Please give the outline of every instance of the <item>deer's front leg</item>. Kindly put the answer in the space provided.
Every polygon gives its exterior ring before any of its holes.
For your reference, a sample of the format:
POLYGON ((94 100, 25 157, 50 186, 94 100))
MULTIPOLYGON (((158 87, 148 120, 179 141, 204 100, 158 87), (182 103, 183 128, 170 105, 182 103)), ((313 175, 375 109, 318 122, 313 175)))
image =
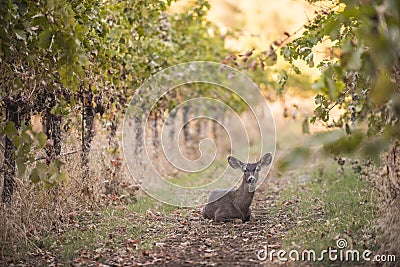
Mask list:
POLYGON ((249 208, 247 213, 243 219, 242 220, 243 223, 250 221, 254 221, 255 219, 255 218, 251 211, 251 208, 249 208))
POLYGON ((233 218, 242 220, 242 222, 244 222, 248 221, 247 217, 249 212, 251 212, 249 208, 249 210, 248 213, 244 214, 241 208, 235 203, 233 205, 235 211, 234 214, 235 212, 235 217, 233 218))

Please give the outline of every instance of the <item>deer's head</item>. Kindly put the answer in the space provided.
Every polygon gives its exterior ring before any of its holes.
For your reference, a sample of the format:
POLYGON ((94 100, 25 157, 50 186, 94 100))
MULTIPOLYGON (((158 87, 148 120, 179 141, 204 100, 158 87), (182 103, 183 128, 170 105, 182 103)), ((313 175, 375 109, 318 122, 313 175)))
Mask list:
POLYGON ((267 166, 271 163, 272 159, 272 154, 270 153, 266 153, 258 162, 254 163, 244 163, 238 159, 232 156, 228 156, 228 162, 231 167, 235 169, 239 168, 240 169, 242 170, 243 174, 243 182, 247 183, 249 186, 249 192, 254 192, 256 187, 256 184, 258 180, 258 176, 260 171, 263 167, 267 166))

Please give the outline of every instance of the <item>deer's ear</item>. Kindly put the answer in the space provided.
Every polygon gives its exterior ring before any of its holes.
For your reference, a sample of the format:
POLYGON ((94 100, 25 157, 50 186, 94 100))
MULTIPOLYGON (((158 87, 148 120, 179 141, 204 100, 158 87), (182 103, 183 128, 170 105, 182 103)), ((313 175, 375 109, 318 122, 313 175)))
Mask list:
POLYGON ((232 156, 229 156, 228 159, 227 159, 230 166, 235 169, 240 168, 242 170, 246 169, 245 168, 245 164, 238 159, 232 156))
POLYGON ((272 159, 272 153, 267 153, 258 161, 257 165, 259 168, 267 166, 271 163, 272 159))

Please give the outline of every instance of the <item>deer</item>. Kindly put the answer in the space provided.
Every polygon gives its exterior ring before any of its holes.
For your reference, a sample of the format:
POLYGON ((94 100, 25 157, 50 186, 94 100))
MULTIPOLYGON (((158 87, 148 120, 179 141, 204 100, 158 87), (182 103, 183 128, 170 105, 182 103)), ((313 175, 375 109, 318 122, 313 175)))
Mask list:
POLYGON ((236 189, 231 190, 227 189, 217 189, 212 191, 209 196, 207 203, 202 210, 202 214, 205 219, 210 219, 216 222, 224 222, 239 219, 244 223, 250 220, 252 215, 250 206, 253 200, 260 170, 270 164, 272 160, 272 153, 266 153, 257 163, 244 163, 238 159, 232 156, 228 156, 227 160, 230 166, 235 169, 239 169, 243 172, 241 185, 236 189))

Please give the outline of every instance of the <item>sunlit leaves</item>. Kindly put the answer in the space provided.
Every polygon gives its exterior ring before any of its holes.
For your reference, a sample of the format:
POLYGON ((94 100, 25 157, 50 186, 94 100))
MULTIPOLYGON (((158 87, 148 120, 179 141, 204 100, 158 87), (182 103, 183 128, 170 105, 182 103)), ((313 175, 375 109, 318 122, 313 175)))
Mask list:
POLYGON ((277 87, 277 91, 278 93, 282 93, 286 84, 288 80, 288 75, 286 71, 287 70, 282 70, 279 75, 279 77, 277 85, 278 85, 277 87))
MULTIPOLYGON (((300 59, 306 62, 310 67, 314 67, 313 54, 316 45, 328 40, 333 45, 329 49, 328 58, 318 63, 318 67, 321 71, 321 77, 312 85, 316 91, 314 116, 310 120, 311 124, 318 120, 325 122, 327 127, 335 127, 343 129, 344 136, 334 142, 325 145, 325 149, 333 154, 352 153, 360 147, 364 139, 368 138, 362 152, 371 158, 374 154, 379 154, 385 146, 383 141, 375 137, 381 135, 386 139, 399 138, 394 133, 398 127, 399 114, 396 110, 396 97, 399 93, 396 87, 400 82, 400 76, 396 71, 400 63, 400 16, 399 11, 400 3, 396 1, 388 1, 383 4, 379 1, 372 1, 367 5, 362 1, 341 1, 345 4, 338 3, 338 8, 320 14, 306 25, 305 30, 300 37, 296 38, 284 46, 281 50, 283 57, 290 63, 300 59), (352 127, 362 124, 363 120, 368 120, 368 129, 354 131, 352 127), (331 118, 331 110, 335 107, 342 112, 338 118, 331 118), (376 141, 370 142, 369 137, 376 141)), ((303 130, 308 128, 303 122, 303 130)))
POLYGON ((341 21, 336 13, 335 13, 329 18, 328 18, 326 23, 322 30, 326 36, 327 35, 330 36, 331 39, 334 40, 338 39, 340 37, 341 21))
POLYGON ((329 120, 329 112, 330 110, 328 106, 329 105, 327 100, 326 97, 320 94, 317 94, 315 97, 315 103, 317 106, 314 111, 314 113, 315 117, 320 119, 325 122, 329 120))
POLYGON ((322 41, 326 33, 321 25, 329 22, 335 16, 335 12, 331 11, 326 13, 323 15, 319 14, 308 24, 304 25, 305 29, 301 37, 299 37, 288 43, 281 49, 281 54, 285 60, 292 64, 294 60, 304 60, 310 67, 314 67, 314 55, 312 49, 313 47, 322 41))
POLYGON ((317 94, 314 99, 315 100, 315 104, 319 106, 322 106, 326 108, 328 107, 328 103, 326 97, 320 94, 317 94))
POLYGON ((324 107, 321 105, 320 105, 314 110, 314 114, 316 118, 318 118, 323 121, 326 122, 329 120, 329 110, 324 107))

